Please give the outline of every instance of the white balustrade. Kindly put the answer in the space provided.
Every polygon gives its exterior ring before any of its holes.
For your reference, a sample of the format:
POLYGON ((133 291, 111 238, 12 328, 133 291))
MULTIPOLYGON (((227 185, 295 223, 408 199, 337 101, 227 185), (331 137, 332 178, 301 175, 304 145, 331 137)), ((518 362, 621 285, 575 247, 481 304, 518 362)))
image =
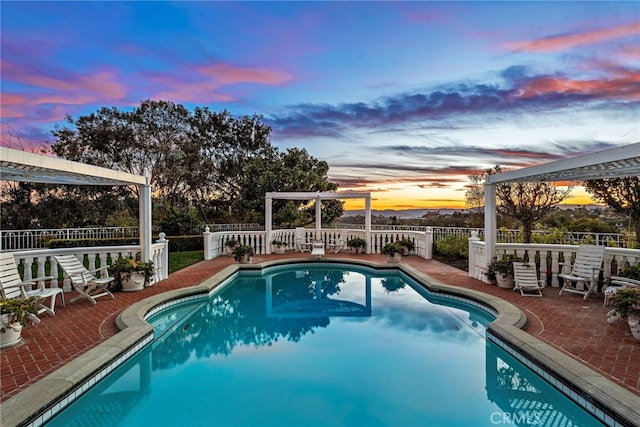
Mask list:
MULTIPOLYGON (((128 246, 114 246, 49 249, 43 249, 12 252, 16 263, 23 266, 23 278, 26 282, 34 277, 50 275, 62 279, 63 289, 71 292, 71 286, 68 278, 64 278, 61 270, 58 266, 54 256, 72 254, 85 262, 89 270, 100 269, 98 276, 108 275, 106 269, 111 262, 119 257, 135 257, 140 251, 140 245, 132 245, 128 246), (36 265, 36 276, 33 275, 32 267, 36 265), (48 273, 45 269, 48 262, 50 266, 48 273)), ((152 259, 155 269, 152 281, 156 282, 168 278, 168 250, 167 241, 159 241, 151 245, 152 259)), ((51 287, 59 287, 59 282, 55 280, 51 282, 51 287)))

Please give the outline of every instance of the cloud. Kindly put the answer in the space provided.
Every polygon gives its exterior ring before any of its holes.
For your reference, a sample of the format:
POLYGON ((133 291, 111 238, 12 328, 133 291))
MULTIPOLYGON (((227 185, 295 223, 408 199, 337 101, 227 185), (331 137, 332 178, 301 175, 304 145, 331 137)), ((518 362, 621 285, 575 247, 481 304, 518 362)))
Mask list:
POLYGON ((535 114, 542 110, 546 112, 593 108, 616 108, 619 114, 637 114, 636 109, 640 104, 640 69, 608 65, 600 70, 600 76, 588 79, 576 79, 560 73, 535 75, 524 66, 509 67, 500 73, 504 84, 462 83, 444 85, 419 92, 403 93, 368 102, 346 103, 336 105, 324 104, 300 104, 289 107, 290 114, 275 115, 265 120, 272 126, 275 135, 281 138, 317 136, 336 137, 344 136, 349 129, 369 128, 376 129, 387 129, 391 126, 404 126, 418 122, 422 126, 428 126, 432 123, 442 127, 446 126, 448 120, 455 122, 473 118, 486 124, 488 120, 507 121, 519 115, 535 114))
POLYGON ((514 51, 535 52, 551 52, 569 49, 585 45, 604 42, 614 39, 640 35, 640 22, 629 22, 631 23, 589 31, 576 32, 553 36, 527 41, 516 41, 507 43, 503 46, 514 51))

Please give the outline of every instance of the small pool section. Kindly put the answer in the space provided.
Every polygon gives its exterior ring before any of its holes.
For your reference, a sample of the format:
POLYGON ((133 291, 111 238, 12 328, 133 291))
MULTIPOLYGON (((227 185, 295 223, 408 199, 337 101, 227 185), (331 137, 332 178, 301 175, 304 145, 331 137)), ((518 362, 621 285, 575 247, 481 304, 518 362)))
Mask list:
POLYGON ((588 426, 602 425, 572 401, 486 338, 486 326, 496 317, 487 309, 449 297, 432 295, 401 272, 337 264, 319 265, 313 263, 270 268, 260 272, 240 272, 206 299, 175 305, 147 319, 156 327, 153 341, 49 422, 49 426, 180 426, 486 426, 507 425, 530 426, 588 426))

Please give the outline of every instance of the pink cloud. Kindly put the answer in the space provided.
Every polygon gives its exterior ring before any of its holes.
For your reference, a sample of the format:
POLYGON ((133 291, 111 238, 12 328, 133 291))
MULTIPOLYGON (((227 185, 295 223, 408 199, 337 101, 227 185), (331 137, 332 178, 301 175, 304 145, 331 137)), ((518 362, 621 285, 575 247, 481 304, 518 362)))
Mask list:
POLYGON ((182 76, 178 78, 165 75, 152 77, 154 82, 168 88, 154 94, 153 98, 178 100, 182 102, 232 102, 237 100, 234 96, 220 92, 220 88, 234 84, 249 83, 271 85, 280 85, 292 80, 291 75, 282 72, 261 68, 238 67, 228 63, 218 63, 209 65, 195 67, 195 79, 187 80, 182 76))
POLYGON ((583 45, 597 43, 608 40, 640 34, 640 22, 634 22, 626 24, 592 31, 578 32, 569 34, 547 37, 540 39, 525 41, 517 41, 508 43, 504 46, 511 50, 517 51, 534 52, 550 52, 563 50, 583 45))

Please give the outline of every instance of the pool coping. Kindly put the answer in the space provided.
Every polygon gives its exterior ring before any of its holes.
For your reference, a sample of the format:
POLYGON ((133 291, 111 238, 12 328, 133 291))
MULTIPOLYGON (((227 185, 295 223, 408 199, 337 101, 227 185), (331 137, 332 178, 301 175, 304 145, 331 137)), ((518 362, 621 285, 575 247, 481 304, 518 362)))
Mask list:
POLYGON ((134 304, 122 311, 115 321, 120 332, 85 353, 4 402, 0 416, 0 425, 7 426, 42 425, 90 387, 140 349, 153 340, 153 328, 145 319, 152 311, 186 299, 208 297, 215 289, 241 270, 260 270, 283 264, 337 263, 358 265, 378 270, 399 269, 431 292, 469 300, 496 312, 499 317, 487 327, 488 339, 496 340, 501 347, 522 361, 526 359, 535 371, 544 370, 549 380, 575 400, 607 425, 622 426, 640 425, 640 398, 569 356, 522 330, 527 321, 525 313, 512 304, 497 297, 474 290, 448 285, 406 264, 384 264, 361 260, 349 260, 328 257, 319 259, 299 258, 267 261, 257 264, 232 264, 198 284, 190 287, 169 291, 149 297, 134 304))

